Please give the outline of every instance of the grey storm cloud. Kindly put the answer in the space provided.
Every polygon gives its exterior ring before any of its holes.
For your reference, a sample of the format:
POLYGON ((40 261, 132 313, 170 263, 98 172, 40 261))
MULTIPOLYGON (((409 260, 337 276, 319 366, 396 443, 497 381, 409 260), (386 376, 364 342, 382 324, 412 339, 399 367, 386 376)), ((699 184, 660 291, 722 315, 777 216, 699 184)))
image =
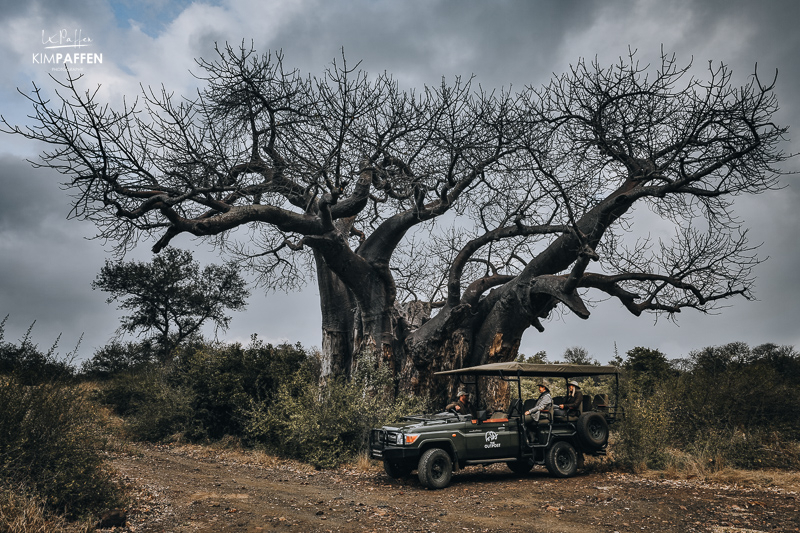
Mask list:
MULTIPOLYGON (((681 65, 693 60, 693 74, 701 77, 708 60, 731 64, 738 83, 746 82, 758 63, 759 77, 769 81, 778 70, 779 124, 800 126, 800 99, 795 88, 800 84, 800 32, 796 32, 800 3, 790 0, 761 2, 720 0, 697 2, 650 0, 610 2, 425 0, 282 1, 230 0, 217 2, 49 1, 0 1, 0 16, 13 29, 12 38, 1 42, 0 67, 6 75, 0 83, 0 113, 18 123, 31 111, 16 89, 30 90, 32 81, 49 88, 48 71, 30 64, 42 30, 80 24, 93 38, 104 55, 104 64, 86 72, 87 84, 101 83, 113 101, 135 98, 142 84, 190 95, 198 81, 188 73, 197 70, 192 58, 212 55, 215 42, 253 43, 259 51, 283 50, 287 65, 310 75, 323 75, 323 69, 342 54, 372 74, 388 71, 405 89, 438 84, 442 77, 475 76, 475 82, 488 89, 542 85, 582 57, 608 65, 635 48, 641 61, 655 63, 661 51, 675 52, 681 65)), ((35 157, 38 147, 4 135, 0 158, 0 319, 7 314, 6 338, 18 338, 35 319, 35 337, 44 345, 63 332, 62 347, 69 349, 83 333, 82 358, 112 338, 120 314, 89 286, 109 254, 90 223, 68 220, 69 196, 57 186, 62 177, 32 168, 23 159, 35 157)), ((690 350, 733 341, 800 345, 796 322, 800 309, 800 285, 795 280, 800 262, 796 236, 800 190, 795 176, 786 176, 783 189, 736 202, 735 207, 753 243, 763 243, 760 254, 770 258, 755 270, 757 301, 729 300, 729 307, 714 315, 683 312, 675 321, 631 316, 614 301, 599 302, 586 322, 568 314, 546 321, 544 334, 529 330, 520 349, 528 354, 545 349, 551 359, 558 358, 568 346, 585 346, 592 356, 607 362, 616 346, 621 353, 635 346, 657 347, 673 358, 685 356, 690 350)), ((286 340, 312 346, 320 343, 320 313, 315 288, 312 284, 295 294, 253 292, 247 312, 237 313, 225 339, 246 342, 252 332, 272 342, 286 340)), ((187 237, 175 241, 206 262, 223 260, 207 245, 187 237)), ((142 243, 128 258, 149 259, 149 243, 142 243)), ((800 152, 793 128, 785 151, 800 152)), ((789 162, 784 170, 798 170, 797 159, 789 162)))

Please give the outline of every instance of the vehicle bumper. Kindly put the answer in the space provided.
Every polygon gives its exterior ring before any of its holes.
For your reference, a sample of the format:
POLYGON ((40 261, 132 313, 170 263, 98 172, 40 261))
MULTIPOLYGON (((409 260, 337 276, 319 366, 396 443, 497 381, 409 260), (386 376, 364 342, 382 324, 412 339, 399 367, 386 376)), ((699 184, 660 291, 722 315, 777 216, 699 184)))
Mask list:
POLYGON ((411 463, 416 464, 420 455, 419 447, 400 446, 387 443, 385 438, 386 432, 382 430, 373 430, 370 436, 369 454, 371 459, 383 460, 387 460, 394 463, 411 463))

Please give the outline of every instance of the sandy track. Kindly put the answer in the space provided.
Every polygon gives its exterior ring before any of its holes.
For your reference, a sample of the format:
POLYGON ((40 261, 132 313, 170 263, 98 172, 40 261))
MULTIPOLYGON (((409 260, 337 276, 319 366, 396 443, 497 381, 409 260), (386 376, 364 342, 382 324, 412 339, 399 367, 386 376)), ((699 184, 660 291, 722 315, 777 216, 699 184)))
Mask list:
POLYGON ((301 531, 305 532, 386 532, 427 531, 448 533, 463 532, 610 532, 614 531, 691 532, 800 531, 800 506, 797 490, 748 488, 679 480, 655 480, 619 473, 591 473, 564 480, 554 479, 538 467, 526 476, 516 477, 502 465, 468 468, 454 476, 451 486, 435 492, 422 488, 414 476, 404 482, 389 480, 378 467, 366 471, 351 469, 316 471, 298 463, 276 461, 257 454, 221 452, 202 447, 130 445, 125 453, 114 454, 111 464, 135 495, 125 532, 150 533, 301 531))

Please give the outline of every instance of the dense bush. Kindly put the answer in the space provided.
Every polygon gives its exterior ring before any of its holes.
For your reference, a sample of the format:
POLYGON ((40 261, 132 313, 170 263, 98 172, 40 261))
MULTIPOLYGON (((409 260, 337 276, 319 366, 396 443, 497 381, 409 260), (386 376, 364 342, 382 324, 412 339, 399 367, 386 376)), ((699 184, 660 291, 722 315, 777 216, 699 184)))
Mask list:
POLYGON ((352 380, 337 379, 321 385, 317 382, 302 381, 302 376, 283 383, 271 402, 254 402, 248 414, 247 435, 251 440, 261 443, 272 451, 286 454, 321 468, 332 467, 355 456, 366 447, 370 429, 413 412, 424 411, 426 406, 423 399, 407 398, 387 402, 385 392, 393 387, 391 373, 384 367, 377 367, 360 360, 352 380))
POLYGON ((64 358, 58 358, 56 351, 59 339, 56 340, 47 352, 40 351, 37 345, 32 342, 31 335, 34 324, 31 324, 22 340, 17 343, 13 343, 5 341, 5 325, 8 315, 0 323, 0 375, 7 374, 14 374, 19 381, 29 385, 59 379, 64 379, 73 375, 73 370, 69 362, 73 358, 74 353, 67 354, 64 358))
POLYGON ((103 470, 100 450, 102 443, 94 408, 72 381, 72 367, 55 353, 55 344, 47 353, 42 353, 30 340, 30 329, 22 341, 16 344, 3 340, 5 319, 0 325, 0 359, 3 363, 0 369, 0 487, 5 491, 20 491, 44 505, 46 509, 74 518, 98 512, 118 504, 121 496, 119 488, 113 483, 109 474, 103 470))
POLYGON ((299 345, 268 345, 254 337, 247 348, 238 344, 198 343, 179 349, 173 362, 166 365, 156 364, 118 373, 105 382, 98 397, 126 418, 128 430, 134 438, 156 441, 179 437, 192 441, 218 440, 229 434, 248 444, 262 446, 278 454, 303 460, 320 467, 331 467, 352 458, 364 448, 371 428, 415 408, 422 410, 421 402, 401 401, 387 402, 385 393, 394 387, 390 371, 362 363, 352 380, 334 380, 321 385, 319 355, 305 350, 299 345))
POLYGON ((81 367, 81 372, 86 378, 104 380, 124 372, 134 371, 144 368, 156 360, 157 349, 149 339, 141 342, 126 342, 114 341, 110 344, 97 350, 91 359, 84 361, 81 367))
POLYGON ((677 429, 664 389, 647 396, 634 392, 628 395, 624 403, 625 415, 616 430, 614 450, 615 458, 618 463, 635 471, 651 468, 663 468, 667 461, 667 452, 669 445, 674 439, 673 434, 677 429))
POLYGON ((23 385, 14 375, 0 378, 0 403, 3 407, 0 416, 0 478, 6 486, 22 487, 39 497, 48 508, 73 518, 104 510, 119 503, 120 491, 103 468, 99 450, 102 444, 93 407, 87 403, 78 389, 59 382, 44 383, 34 386, 23 385))
MULTIPOLYGON (((394 386, 390 370, 359 361, 352 379, 320 382, 320 356, 297 345, 272 346, 255 339, 248 345, 197 342, 179 349, 171 362, 128 365, 105 381, 99 397, 124 416, 133 438, 156 441, 180 437, 192 441, 218 440, 228 435, 250 444, 321 467, 331 467, 363 451, 370 429, 411 412, 424 410, 422 399, 387 400, 394 386)), ((617 361, 622 370, 619 404, 626 416, 614 429, 614 456, 617 464, 631 469, 679 467, 690 463, 700 468, 780 466, 793 468, 800 465, 800 413, 793 399, 800 372, 800 357, 792 348, 764 345, 754 348, 735 343, 692 352, 687 360, 671 361, 660 351, 637 347, 617 361)), ((609 380, 581 379, 583 394, 614 394, 609 380)), ((536 397, 534 379, 522 384, 525 397, 536 397)), ((550 384, 554 397, 564 393, 562 382, 550 384)), ((531 359, 544 360, 544 354, 537 354, 531 359)), ((117 357, 127 357, 122 349, 117 357)))
POLYGON ((179 364, 175 370, 176 380, 190 391, 193 416, 200 433, 193 436, 218 439, 225 435, 242 436, 247 423, 248 413, 253 402, 273 404, 285 383, 315 383, 319 377, 318 361, 314 354, 309 354, 299 345, 282 344, 276 347, 264 343, 254 337, 246 349, 239 344, 226 345, 216 344, 199 345, 183 351, 179 356, 179 364))
POLYGON ((160 441, 179 435, 191 441, 218 439, 226 435, 243 436, 247 413, 253 402, 271 402, 279 391, 281 384, 288 380, 308 382, 318 379, 315 359, 311 357, 298 345, 293 346, 286 344, 275 347, 264 343, 254 337, 247 349, 238 344, 228 345, 198 342, 179 348, 173 361, 167 364, 154 363, 113 375, 99 391, 98 398, 126 419, 131 434, 134 438, 151 441, 160 441))
POLYGON ((136 439, 154 442, 166 440, 177 435, 195 436, 203 434, 200 422, 195 419, 195 412, 192 407, 192 396, 190 388, 175 380, 171 372, 160 365, 156 365, 134 373, 129 374, 115 381, 115 386, 109 388, 108 392, 117 392, 117 408, 126 415, 127 428, 131 437, 136 439), (121 404, 125 409, 120 409, 121 404))
POLYGON ((791 348, 767 344, 752 349, 740 342, 722 346, 706 348, 689 353, 689 358, 669 364, 660 352, 643 348, 631 350, 622 365, 624 371, 622 404, 626 409, 626 418, 619 428, 615 453, 620 464, 636 469, 646 467, 657 468, 690 462, 702 468, 740 467, 744 468, 763 467, 800 468, 800 454, 796 444, 800 436, 800 405, 795 399, 800 368, 800 355, 791 348))

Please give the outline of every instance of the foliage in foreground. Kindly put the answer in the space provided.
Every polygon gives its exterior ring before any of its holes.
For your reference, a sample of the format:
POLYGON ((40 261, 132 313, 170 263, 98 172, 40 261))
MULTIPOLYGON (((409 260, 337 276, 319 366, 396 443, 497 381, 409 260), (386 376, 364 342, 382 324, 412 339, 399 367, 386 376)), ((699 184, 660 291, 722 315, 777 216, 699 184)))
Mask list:
POLYGON ((94 408, 86 399, 81 390, 72 383, 68 365, 59 363, 53 351, 43 354, 26 338, 19 344, 3 342, 3 324, 0 324, 0 358, 9 363, 0 376, 0 486, 5 490, 21 491, 41 503, 46 510, 59 513, 71 519, 89 515, 119 504, 121 496, 120 491, 103 468, 99 451, 103 443, 98 430, 98 423, 94 408))
POLYGON ((56 382, 30 386, 22 385, 14 376, 5 378, 0 385, 0 405, 4 405, 0 419, 0 479, 12 485, 22 487, 41 498, 45 506, 70 518, 75 518, 112 507, 119 503, 119 490, 102 467, 102 459, 98 451, 102 445, 97 429, 97 421, 92 407, 88 405, 77 388, 56 382))
POLYGON ((31 324, 23 338, 17 343, 5 341, 5 325, 9 316, 6 316, 0 323, 0 375, 6 375, 13 374, 18 380, 29 385, 49 380, 59 380, 71 377, 73 370, 69 362, 73 358, 74 353, 67 354, 65 358, 59 358, 56 352, 59 340, 58 338, 46 352, 42 352, 32 340, 32 331, 35 324, 31 324))
POLYGON ((247 434, 250 439, 264 444, 268 449, 285 453, 319 467, 328 468, 352 459, 365 450, 371 429, 410 413, 424 411, 425 401, 417 398, 398 398, 391 400, 387 390, 393 388, 391 373, 384 367, 374 367, 365 358, 358 362, 356 373, 351 381, 336 377, 322 386, 317 382, 289 382, 281 384, 272 403, 254 403, 248 414, 247 434))
POLYGON ((18 488, 11 488, 0 485, 0 532, 5 533, 82 533, 94 531, 94 519, 87 519, 82 522, 68 521, 63 516, 55 515, 37 496, 28 494, 18 488))

